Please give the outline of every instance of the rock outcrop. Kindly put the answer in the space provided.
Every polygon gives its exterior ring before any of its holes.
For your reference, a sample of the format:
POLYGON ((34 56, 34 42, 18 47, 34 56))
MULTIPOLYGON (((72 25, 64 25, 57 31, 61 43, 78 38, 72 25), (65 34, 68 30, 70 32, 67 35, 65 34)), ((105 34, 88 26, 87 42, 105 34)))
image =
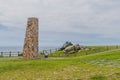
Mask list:
POLYGON ((82 46, 81 46, 79 44, 75 45, 69 46, 64 49, 64 53, 66 54, 70 54, 78 52, 80 50, 84 50, 88 47, 82 46))

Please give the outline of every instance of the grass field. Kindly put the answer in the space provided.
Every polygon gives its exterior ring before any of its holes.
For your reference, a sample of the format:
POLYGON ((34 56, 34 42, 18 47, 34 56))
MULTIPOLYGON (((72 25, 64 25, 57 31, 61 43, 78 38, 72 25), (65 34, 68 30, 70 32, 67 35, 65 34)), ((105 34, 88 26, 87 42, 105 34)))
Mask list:
POLYGON ((49 55, 51 57, 68 57, 75 56, 73 57, 79 56, 88 55, 97 53, 107 51, 116 49, 120 49, 120 46, 116 46, 112 45, 114 46, 88 46, 88 50, 80 50, 79 52, 72 54, 64 54, 64 51, 60 51, 54 52, 49 55))
POLYGON ((120 50, 110 50, 112 51, 107 51, 94 54, 85 55, 79 56, 73 57, 75 56, 63 57, 50 57, 46 59, 42 58, 38 60, 22 60, 21 57, 1 57, 0 60, 0 80, 120 80, 120 50))

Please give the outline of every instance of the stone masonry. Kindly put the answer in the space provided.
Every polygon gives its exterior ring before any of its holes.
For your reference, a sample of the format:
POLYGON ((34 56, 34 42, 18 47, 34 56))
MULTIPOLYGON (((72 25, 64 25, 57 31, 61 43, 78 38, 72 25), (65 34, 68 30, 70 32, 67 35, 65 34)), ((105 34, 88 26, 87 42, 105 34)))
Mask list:
POLYGON ((39 35, 38 30, 39 30, 38 23, 38 19, 34 17, 30 17, 32 18, 28 18, 28 20, 27 25, 25 38, 24 43, 23 54, 23 58, 26 59, 37 59, 38 57, 39 48, 38 45, 39 44, 38 41, 38 33, 39 35))

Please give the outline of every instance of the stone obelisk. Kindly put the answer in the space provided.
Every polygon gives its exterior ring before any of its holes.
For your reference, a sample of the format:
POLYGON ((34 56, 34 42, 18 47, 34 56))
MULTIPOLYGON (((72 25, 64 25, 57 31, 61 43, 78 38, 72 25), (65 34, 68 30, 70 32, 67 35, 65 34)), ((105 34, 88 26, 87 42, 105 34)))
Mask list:
POLYGON ((23 58, 26 59, 37 59, 38 58, 39 46, 37 45, 39 45, 38 41, 38 37, 39 31, 38 33, 39 27, 38 22, 38 18, 32 17, 30 18, 28 18, 26 32, 24 42, 23 54, 23 58))

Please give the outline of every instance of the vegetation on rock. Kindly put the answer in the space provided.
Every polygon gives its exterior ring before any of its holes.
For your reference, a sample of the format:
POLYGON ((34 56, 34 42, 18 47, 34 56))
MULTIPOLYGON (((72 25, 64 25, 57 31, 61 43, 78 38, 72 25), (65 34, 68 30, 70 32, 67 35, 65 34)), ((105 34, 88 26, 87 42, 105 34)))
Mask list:
POLYGON ((60 49, 61 52, 63 50, 67 47, 73 45, 71 42, 67 41, 66 41, 60 49))

